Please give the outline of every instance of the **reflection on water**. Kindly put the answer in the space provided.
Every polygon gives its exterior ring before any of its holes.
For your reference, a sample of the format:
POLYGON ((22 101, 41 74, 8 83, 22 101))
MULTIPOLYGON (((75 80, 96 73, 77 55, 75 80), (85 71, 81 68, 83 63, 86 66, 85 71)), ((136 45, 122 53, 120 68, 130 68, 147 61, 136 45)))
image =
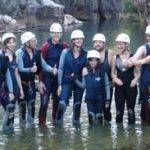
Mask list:
MULTIPOLYGON (((96 125, 89 127, 87 115, 86 105, 83 101, 81 117, 81 125, 76 127, 72 125, 72 103, 68 106, 67 111, 65 115, 64 124, 61 126, 53 126, 51 122, 51 103, 48 112, 48 116, 47 123, 44 127, 39 127, 37 118, 38 114, 39 106, 39 99, 37 99, 36 107, 36 111, 35 128, 31 129, 26 126, 22 127, 19 126, 18 111, 18 107, 16 110, 15 124, 14 133, 10 133, 4 134, 2 131, 2 121, 3 111, 1 106, 0 115, 0 149, 11 150, 28 150, 32 149, 39 150, 51 149, 58 150, 83 150, 81 149, 90 150, 95 150, 99 149, 106 150, 114 149, 123 150, 135 150, 146 150, 150 149, 150 134, 150 127, 141 126, 140 121, 140 109, 139 105, 136 105, 136 124, 132 126, 128 126, 127 121, 127 112, 125 112, 124 121, 123 125, 116 125, 115 120, 115 110, 114 99, 112 105, 112 110, 113 116, 111 124, 108 124, 104 127, 96 125)), ((120 22, 116 20, 112 20, 102 23, 99 26, 97 22, 86 22, 83 26, 79 27, 84 31, 86 39, 84 45, 85 49, 87 50, 92 48, 92 44, 91 42, 93 35, 97 32, 102 32, 106 35, 109 47, 113 47, 115 37, 118 33, 123 31, 128 33, 131 37, 131 49, 136 50, 144 41, 144 28, 136 23, 132 23, 125 21, 120 22)), ((38 40, 38 48, 44 40, 48 33, 48 29, 32 29, 33 32, 37 34, 38 40)), ((65 29, 65 34, 64 38, 68 41, 71 31, 76 27, 72 28, 68 29, 65 29)), ((19 40, 16 42, 18 43, 17 47, 19 47, 19 40)), ((19 38, 20 34, 17 34, 18 38, 19 38)))

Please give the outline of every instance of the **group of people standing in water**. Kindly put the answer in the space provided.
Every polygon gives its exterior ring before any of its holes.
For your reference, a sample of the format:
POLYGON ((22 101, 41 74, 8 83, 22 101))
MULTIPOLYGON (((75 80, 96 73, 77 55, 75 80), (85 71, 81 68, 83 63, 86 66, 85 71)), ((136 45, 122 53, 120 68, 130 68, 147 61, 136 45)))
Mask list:
POLYGON ((21 35, 21 47, 17 50, 15 50, 16 37, 13 33, 4 33, 1 39, 0 64, 0 102, 4 110, 3 128, 4 130, 13 129, 13 125, 14 121, 16 104, 18 104, 19 112, 19 118, 20 124, 24 125, 27 123, 32 126, 34 125, 36 92, 39 91, 40 95, 40 106, 38 118, 39 122, 39 125, 45 125, 46 123, 49 100, 52 99, 52 122, 55 124, 63 123, 64 114, 71 98, 73 99, 73 112, 72 121, 74 125, 80 123, 81 107, 83 97, 87 105, 87 109, 89 124, 99 124, 104 125, 105 122, 110 122, 112 117, 111 110, 111 106, 113 91, 114 89, 114 95, 116 107, 116 123, 122 123, 126 103, 128 116, 128 124, 134 124, 136 119, 135 114, 135 106, 138 90, 137 83, 139 83, 139 89, 141 108, 141 122, 150 126, 150 24, 146 28, 146 33, 147 43, 138 48, 135 54, 132 54, 129 49, 130 39, 129 35, 125 33, 120 33, 115 40, 118 53, 116 53, 106 48, 106 38, 104 34, 98 33, 93 36, 93 46, 92 50, 84 50, 83 45, 85 38, 84 33, 80 30, 74 30, 71 34, 71 40, 70 45, 62 40, 63 31, 62 26, 58 23, 53 23, 50 27, 50 37, 43 44, 39 50, 36 49, 36 44, 37 42, 36 35, 29 31, 25 32, 21 35), (37 91, 35 80, 38 80, 38 89, 37 91), (85 90, 85 97, 83 95, 85 90))

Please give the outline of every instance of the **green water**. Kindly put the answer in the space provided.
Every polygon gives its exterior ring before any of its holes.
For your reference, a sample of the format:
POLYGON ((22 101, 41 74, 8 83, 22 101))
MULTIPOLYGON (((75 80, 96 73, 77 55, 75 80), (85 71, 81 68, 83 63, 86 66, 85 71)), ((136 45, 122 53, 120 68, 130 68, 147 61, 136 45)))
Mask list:
MULTIPOLYGON (((18 106, 16 109, 16 114, 14 126, 14 133, 3 133, 2 128, 2 124, 3 110, 1 106, 0 109, 0 150, 38 150, 48 150, 46 149, 55 150, 109 150, 113 149, 122 150, 150 150, 150 127, 142 126, 140 122, 140 106, 136 103, 136 124, 132 126, 128 126, 127 121, 127 116, 125 112, 123 125, 116 125, 115 120, 115 109, 114 98, 112 104, 112 112, 113 116, 112 121, 109 125, 105 125, 104 127, 96 125, 89 128, 87 114, 86 105, 83 101, 81 115, 81 125, 77 127, 72 125, 72 101, 69 105, 65 114, 64 123, 62 126, 53 126, 51 122, 51 100, 49 106, 47 118, 47 124, 43 127, 39 127, 38 122, 39 98, 37 98, 36 105, 35 127, 33 129, 26 127, 28 126, 22 127, 19 126, 18 111, 18 106)), ((65 29, 65 34, 64 39, 67 40, 69 39, 71 31, 74 29, 79 28, 83 30, 85 34, 86 39, 84 45, 85 50, 92 49, 92 44, 91 40, 94 34, 98 32, 102 32, 106 35, 109 47, 114 49, 114 40, 118 33, 122 32, 126 32, 130 35, 131 39, 131 48, 134 52, 140 45, 144 43, 144 27, 140 26, 140 24, 131 22, 126 20, 120 22, 116 20, 111 20, 98 25, 98 22, 87 22, 82 26, 65 29)), ((44 40, 48 34, 48 28, 41 28, 39 29, 30 29, 37 35, 38 39, 38 48, 44 40)), ((17 47, 19 47, 19 41, 17 41, 17 47)), ((20 33, 16 36, 19 37, 20 33)))

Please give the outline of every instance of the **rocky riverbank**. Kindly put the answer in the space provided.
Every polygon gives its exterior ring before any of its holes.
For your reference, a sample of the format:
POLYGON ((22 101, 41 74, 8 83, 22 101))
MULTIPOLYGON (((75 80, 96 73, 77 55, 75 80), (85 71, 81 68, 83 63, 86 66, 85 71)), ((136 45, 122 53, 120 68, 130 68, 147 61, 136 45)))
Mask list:
POLYGON ((0 28, 2 30, 8 30, 10 24, 10 28, 20 29, 28 27, 47 26, 53 22, 56 21, 66 25, 82 24, 83 19, 84 20, 94 20, 98 19, 103 20, 116 16, 121 12, 121 4, 120 0, 111 0, 113 1, 107 0, 84 0, 86 1, 78 0, 1 0, 0 7, 0 13, 2 17, 0 18, 0 22, 2 22, 0 28), (8 15, 10 21, 8 22, 3 19, 5 15, 8 15), (15 28, 12 24, 14 18, 16 19, 15 22, 15 28), (5 28, 7 24, 8 27, 4 29, 5 28))

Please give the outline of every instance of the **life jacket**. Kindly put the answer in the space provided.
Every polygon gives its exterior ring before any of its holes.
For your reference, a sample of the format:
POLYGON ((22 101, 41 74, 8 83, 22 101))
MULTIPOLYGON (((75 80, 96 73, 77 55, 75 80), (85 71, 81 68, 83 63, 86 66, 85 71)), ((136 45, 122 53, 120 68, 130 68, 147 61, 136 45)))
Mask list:
MULTIPOLYGON (((25 68, 29 68, 33 67, 34 63, 36 63, 36 56, 34 51, 33 53, 33 57, 31 60, 29 55, 28 52, 24 49, 22 49, 23 53, 23 58, 22 56, 24 67, 25 68)), ((35 79, 35 73, 29 72, 19 72, 20 74, 21 80, 25 82, 29 82, 29 81, 33 82, 35 79)))

